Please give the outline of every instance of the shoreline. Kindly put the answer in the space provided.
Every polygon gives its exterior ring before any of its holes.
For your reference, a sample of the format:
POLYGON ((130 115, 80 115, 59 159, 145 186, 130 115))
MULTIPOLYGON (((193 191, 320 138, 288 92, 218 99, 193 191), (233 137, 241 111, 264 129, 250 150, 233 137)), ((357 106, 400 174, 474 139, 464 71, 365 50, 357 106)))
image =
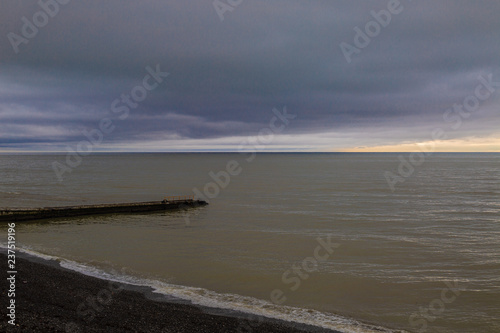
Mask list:
MULTIPOLYGON (((318 327, 259 316, 228 310, 194 305, 186 301, 174 301, 165 295, 154 293, 152 288, 110 281, 89 276, 61 267, 57 261, 43 259, 20 252, 16 252, 17 275, 16 280, 16 326, 9 325, 6 313, 7 303, 1 305, 2 320, 0 324, 0 330, 10 332, 35 332, 46 331, 76 333, 83 332, 221 332, 288 332, 341 333, 336 331, 318 327)), ((5 251, 0 251, 0 268, 5 275, 7 271, 7 259, 5 251)), ((6 278, 2 283, 2 290, 8 290, 6 278)))

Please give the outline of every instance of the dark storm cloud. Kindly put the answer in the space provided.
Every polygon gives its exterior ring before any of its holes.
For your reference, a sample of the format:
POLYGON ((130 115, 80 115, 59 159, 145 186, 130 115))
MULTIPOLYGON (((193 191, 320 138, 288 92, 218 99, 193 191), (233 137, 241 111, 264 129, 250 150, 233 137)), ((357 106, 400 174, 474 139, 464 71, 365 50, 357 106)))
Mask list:
MULTIPOLYGON (((433 127, 442 125, 445 110, 474 92, 479 75, 496 74, 495 81, 500 81, 498 66, 500 50, 500 3, 492 1, 399 1, 400 13, 391 17, 391 22, 347 63, 339 44, 344 42, 354 46, 355 26, 364 30, 365 24, 374 19, 370 11, 380 12, 398 1, 244 1, 233 10, 225 12, 222 23, 211 1, 96 1, 62 1, 54 13, 33 37, 20 44, 16 53, 7 34, 12 33, 22 36, 23 16, 31 23, 41 8, 38 2, 3 0, 0 15, 0 139, 1 147, 35 147, 36 142, 57 148, 80 139, 83 130, 95 127, 103 117, 112 117, 117 128, 106 139, 109 144, 150 140, 220 138, 255 134, 270 121, 273 107, 286 106, 297 117, 286 131, 290 134, 309 134, 331 132, 352 133, 352 146, 423 139, 433 127), (157 64, 170 75, 122 121, 110 111, 113 101, 143 82, 147 65, 154 68, 157 64), (390 138, 381 139, 380 132, 393 133, 390 138)), ((485 101, 484 114, 471 120, 471 130, 463 130, 463 135, 491 135, 499 132, 487 124, 498 121, 498 98, 485 101)), ((57 2, 42 0, 46 4, 57 2)))

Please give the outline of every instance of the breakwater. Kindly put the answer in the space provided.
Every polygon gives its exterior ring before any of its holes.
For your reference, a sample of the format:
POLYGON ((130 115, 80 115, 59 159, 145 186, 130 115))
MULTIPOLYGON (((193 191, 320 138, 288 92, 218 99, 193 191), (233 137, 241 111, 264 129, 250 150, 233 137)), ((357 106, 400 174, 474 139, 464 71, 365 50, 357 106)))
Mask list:
POLYGON ((108 204, 75 206, 53 207, 46 207, 34 209, 22 209, 0 210, 0 221, 11 221, 15 222, 47 219, 54 218, 60 218, 82 216, 108 214, 126 214, 146 212, 153 212, 176 209, 182 209, 193 208, 207 205, 208 203, 202 200, 186 199, 181 198, 177 199, 166 199, 162 201, 131 203, 108 204))

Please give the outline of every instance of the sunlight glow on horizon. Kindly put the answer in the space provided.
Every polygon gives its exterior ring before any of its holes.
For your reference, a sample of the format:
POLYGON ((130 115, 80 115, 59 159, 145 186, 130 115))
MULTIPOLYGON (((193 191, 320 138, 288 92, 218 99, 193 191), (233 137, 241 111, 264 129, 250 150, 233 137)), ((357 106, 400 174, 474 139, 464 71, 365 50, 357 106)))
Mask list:
POLYGON ((500 152, 500 138, 496 137, 491 138, 475 138, 448 140, 430 141, 415 143, 407 143, 391 145, 384 145, 369 147, 359 147, 344 149, 340 150, 343 152, 407 152, 422 151, 445 152, 500 152))

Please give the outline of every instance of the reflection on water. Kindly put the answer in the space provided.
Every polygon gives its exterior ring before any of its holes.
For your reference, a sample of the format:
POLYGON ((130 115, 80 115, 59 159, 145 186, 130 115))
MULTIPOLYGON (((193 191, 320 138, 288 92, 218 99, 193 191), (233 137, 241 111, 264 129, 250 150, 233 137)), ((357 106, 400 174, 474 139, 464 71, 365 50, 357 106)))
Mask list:
POLYGON ((417 331, 420 311, 439 298, 447 283, 455 283, 461 292, 433 321, 428 321, 428 332, 498 332, 498 300, 500 296, 500 173, 499 154, 438 154, 429 159, 393 193, 389 188, 383 174, 398 165, 397 154, 261 154, 250 164, 242 156, 227 154, 111 154, 90 156, 62 182, 58 182, 50 165, 57 156, 0 156, 0 207, 26 207, 159 200, 166 195, 186 195, 212 181, 208 172, 224 170, 228 161, 234 158, 240 162, 243 170, 240 175, 232 177, 230 183, 208 206, 189 211, 188 220, 184 211, 149 214, 97 216, 18 225, 19 245, 35 251, 63 258, 107 272, 124 268, 135 278, 154 282, 158 290, 219 305, 227 301, 234 308, 246 305, 248 309, 271 308, 270 293, 277 288, 285 292, 286 306, 318 310, 323 314, 333 313, 384 326, 417 331), (318 238, 329 236, 341 245, 333 255, 319 265, 304 278, 293 272, 288 277, 300 277, 300 288, 291 290, 293 283, 284 281, 283 273, 314 254, 318 238))

